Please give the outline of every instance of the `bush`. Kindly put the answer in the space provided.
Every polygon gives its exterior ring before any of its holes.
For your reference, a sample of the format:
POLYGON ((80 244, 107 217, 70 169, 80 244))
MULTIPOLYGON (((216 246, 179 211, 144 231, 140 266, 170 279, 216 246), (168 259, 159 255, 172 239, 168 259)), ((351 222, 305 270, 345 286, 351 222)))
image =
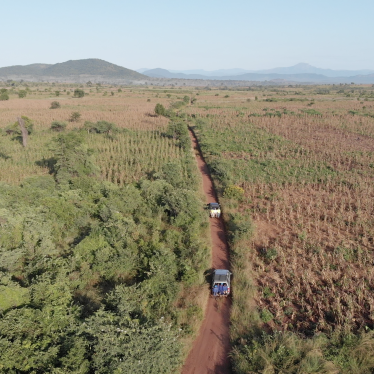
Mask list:
POLYGON ((54 121, 53 123, 52 121, 51 128, 49 128, 53 131, 60 132, 65 130, 67 125, 65 122, 59 121, 54 121))
POLYGON ((81 114, 78 112, 72 112, 69 119, 70 122, 79 122, 80 118, 81 118, 81 114))
POLYGON ((161 104, 157 103, 154 110, 157 115, 165 116, 166 115, 166 111, 165 107, 161 104))
POLYGON ((50 109, 56 109, 61 107, 60 103, 57 101, 53 101, 52 103, 51 101, 50 109))
POLYGON ((85 93, 82 89, 75 89, 74 92, 74 97, 80 98, 84 97, 85 93))
POLYGON ((224 197, 228 198, 235 199, 239 200, 244 194, 244 190, 240 187, 235 185, 231 185, 224 189, 224 197))
MULTIPOLYGON (((21 136, 22 134, 19 125, 18 121, 17 121, 10 125, 5 128, 5 132, 9 135, 21 136)), ((22 116, 20 117, 24 120, 26 129, 27 129, 29 136, 33 131, 33 125, 34 125, 31 119, 25 116, 22 116)))
POLYGON ((274 317, 272 313, 267 309, 263 309, 260 314, 260 317, 263 322, 266 323, 270 322, 274 317))
POLYGON ((60 91, 55 91, 55 95, 57 98, 60 94, 60 91))
POLYGON ((7 92, 2 92, 0 95, 0 101, 4 101, 9 100, 9 96, 7 92))
POLYGON ((27 91, 25 90, 20 90, 18 93, 19 98, 23 98, 27 96, 27 91))
POLYGON ((226 183, 230 180, 231 176, 231 164, 225 160, 215 159, 209 164, 210 172, 219 180, 225 184, 226 183))
POLYGON ((104 134, 102 133, 109 134, 115 132, 119 132, 119 130, 115 124, 105 121, 99 121, 95 123, 90 122, 86 121, 84 125, 84 128, 90 132, 94 132, 100 134, 104 134))

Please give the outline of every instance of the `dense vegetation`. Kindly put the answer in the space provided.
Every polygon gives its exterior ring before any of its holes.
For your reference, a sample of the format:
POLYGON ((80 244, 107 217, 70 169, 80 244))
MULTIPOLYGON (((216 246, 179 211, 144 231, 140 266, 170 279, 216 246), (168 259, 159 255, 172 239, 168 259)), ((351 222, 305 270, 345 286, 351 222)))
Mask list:
MULTIPOLYGON (((28 147, 23 149, 15 134, 4 130, 0 137, 2 165, 8 170, 7 178, 2 178, 0 192, 0 371, 6 373, 112 373, 116 372, 143 373, 171 373, 181 365, 185 353, 184 347, 190 340, 203 315, 204 272, 209 258, 206 239, 207 220, 203 212, 195 166, 190 149, 186 142, 187 127, 176 120, 162 130, 128 130, 105 121, 88 122, 66 130, 66 123, 53 122, 50 129, 26 118, 37 128, 30 134, 28 147), (18 175, 11 175, 12 170, 20 171, 18 175)), ((19 130, 12 124, 8 129, 19 130)))
POLYGON ((233 271, 234 275, 232 320, 233 364, 235 373, 374 373, 374 327, 373 302, 374 280, 372 266, 374 260, 373 231, 373 182, 374 122, 370 88, 351 89, 348 97, 333 86, 322 92, 312 87, 298 88, 297 97, 291 89, 257 90, 255 101, 249 100, 245 105, 221 104, 220 108, 208 103, 216 100, 208 97, 202 109, 190 108, 191 121, 220 193, 231 242, 233 271))

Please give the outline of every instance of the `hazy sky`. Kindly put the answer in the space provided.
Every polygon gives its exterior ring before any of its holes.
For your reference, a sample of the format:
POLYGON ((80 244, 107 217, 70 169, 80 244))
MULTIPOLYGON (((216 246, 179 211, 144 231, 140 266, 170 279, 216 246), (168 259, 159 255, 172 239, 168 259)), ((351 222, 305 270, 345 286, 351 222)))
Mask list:
POLYGON ((132 69, 142 68, 191 69, 200 68, 208 70, 228 68, 261 69, 293 65, 300 62, 306 62, 321 68, 344 69, 374 69, 374 0, 226 0, 131 0, 69 0, 57 1, 35 0, 0 0, 0 7, 2 36, 0 43, 0 67, 36 63, 54 63, 87 58, 99 58, 132 69))

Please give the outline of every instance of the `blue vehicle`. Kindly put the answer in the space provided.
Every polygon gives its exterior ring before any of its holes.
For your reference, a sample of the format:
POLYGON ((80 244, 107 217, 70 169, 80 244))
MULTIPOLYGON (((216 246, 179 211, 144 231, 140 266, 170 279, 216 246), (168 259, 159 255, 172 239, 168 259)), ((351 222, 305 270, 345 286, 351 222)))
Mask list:
POLYGON ((231 277, 232 273, 228 270, 224 269, 215 269, 213 273, 212 282, 212 295, 216 297, 217 296, 222 296, 226 297, 230 294, 231 290, 231 277))

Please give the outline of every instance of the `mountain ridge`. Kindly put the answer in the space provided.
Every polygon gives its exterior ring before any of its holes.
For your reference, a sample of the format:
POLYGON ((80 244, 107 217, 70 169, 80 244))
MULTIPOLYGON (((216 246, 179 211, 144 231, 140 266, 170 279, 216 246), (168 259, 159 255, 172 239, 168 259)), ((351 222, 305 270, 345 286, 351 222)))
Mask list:
POLYGON ((116 65, 100 59, 90 58, 91 59, 69 60, 65 62, 54 64, 43 64, 19 65, 0 68, 0 77, 15 76, 33 76, 41 78, 44 77, 57 77, 80 76, 98 76, 110 78, 116 78, 138 80, 148 79, 149 78, 133 70, 116 65))
MULTIPOLYGON (((178 73, 169 71, 165 69, 159 68, 144 71, 144 75, 154 78, 181 79, 223 80, 260 81, 269 81, 280 80, 304 83, 318 83, 322 84, 339 83, 349 83, 353 82, 367 84, 374 83, 374 71, 367 70, 353 71, 334 71, 330 69, 324 69, 316 68, 308 64, 301 63, 292 67, 286 68, 278 68, 253 72, 247 72, 243 74, 235 75, 209 75, 178 73), (340 72, 349 72, 357 75, 339 76, 334 76, 340 72), (335 72, 334 74, 330 73, 330 77, 319 72, 324 72, 326 70, 335 72), (368 73, 370 74, 356 74, 361 72, 368 73)), ((232 69, 236 71, 241 69, 232 69)))
POLYGON ((247 70, 238 68, 230 69, 223 69, 212 71, 206 71, 202 69, 186 70, 168 70, 160 68, 145 70, 147 69, 142 69, 142 74, 153 77, 164 78, 175 78, 198 79, 235 79, 241 79, 242 76, 250 74, 264 74, 269 75, 276 74, 287 75, 287 79, 289 75, 302 74, 316 74, 320 80, 330 80, 327 78, 345 78, 373 74, 374 70, 365 69, 359 70, 338 70, 317 68, 307 63, 299 63, 289 67, 281 67, 269 69, 257 70, 247 70), (321 79, 321 75, 325 77, 325 79, 321 79))

